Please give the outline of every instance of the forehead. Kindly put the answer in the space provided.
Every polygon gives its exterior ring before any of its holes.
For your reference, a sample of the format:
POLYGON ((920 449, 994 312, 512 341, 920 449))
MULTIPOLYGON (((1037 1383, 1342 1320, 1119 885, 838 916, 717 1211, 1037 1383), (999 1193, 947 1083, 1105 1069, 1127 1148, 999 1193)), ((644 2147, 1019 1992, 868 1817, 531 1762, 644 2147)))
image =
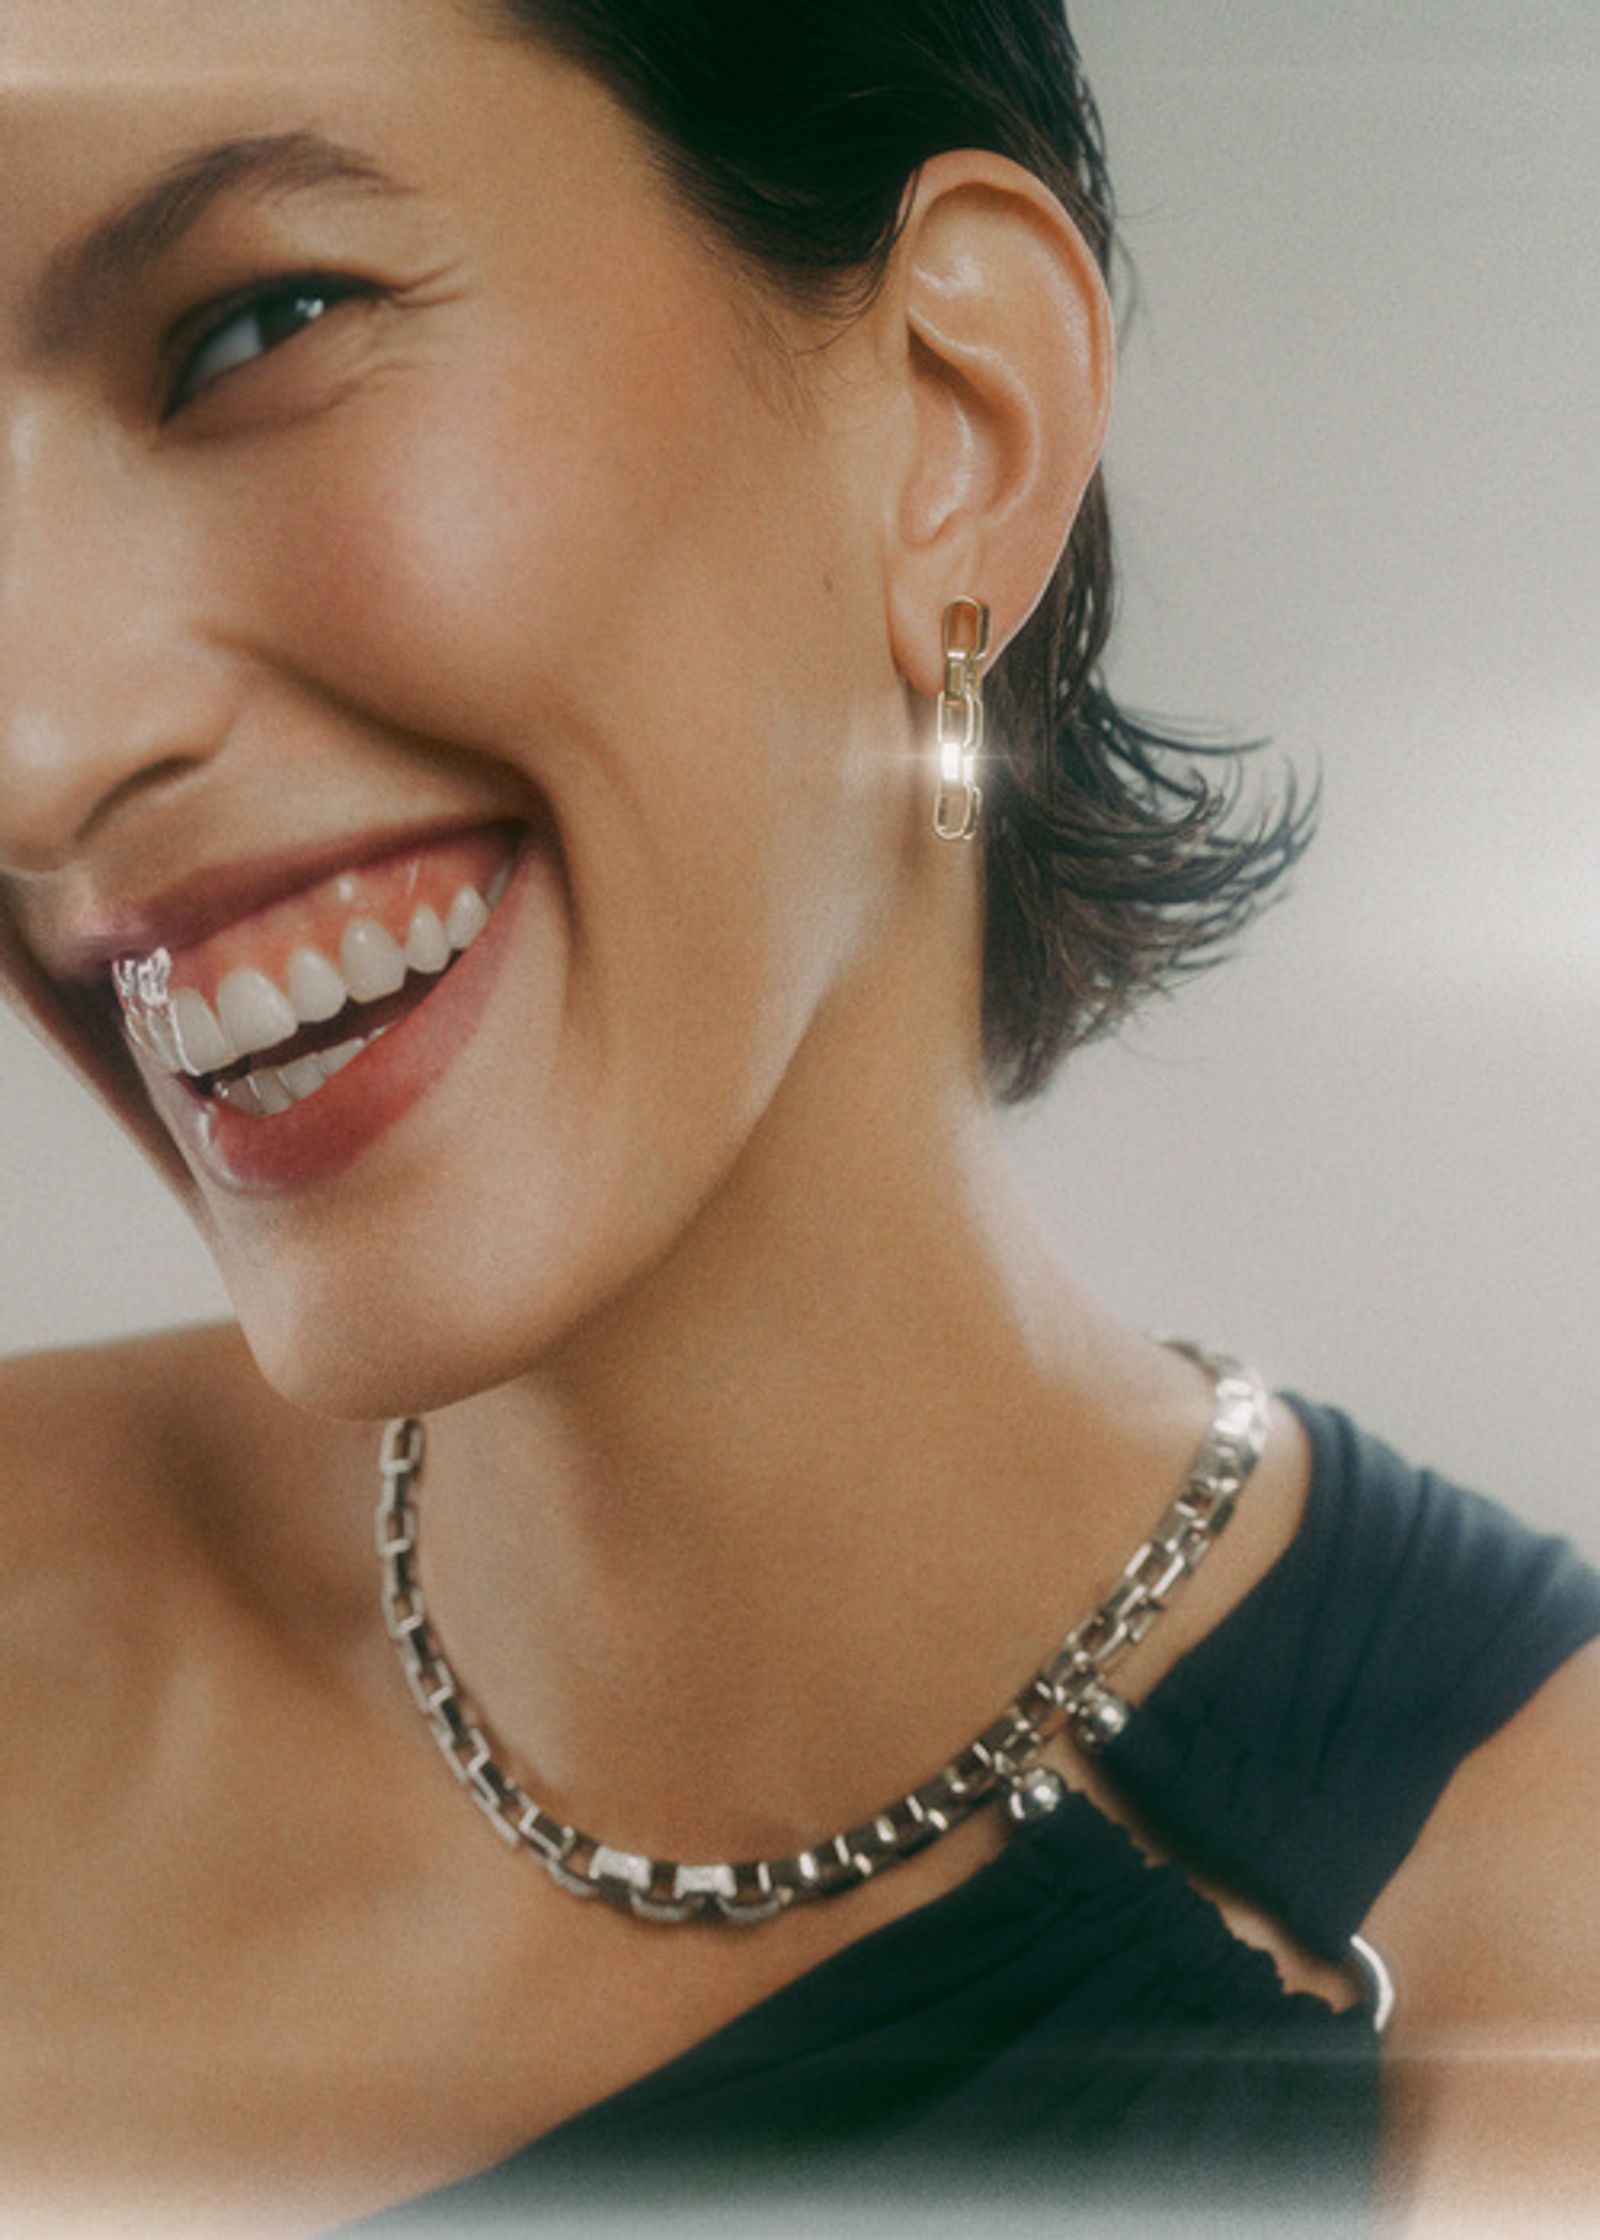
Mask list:
POLYGON ((52 195, 69 198, 210 139, 287 129, 323 130, 335 138, 367 134, 425 160, 430 147, 455 160, 462 141, 501 108, 573 77, 525 41, 512 70, 487 0, 136 0, 0 0, 0 182, 10 214, 19 195, 35 213, 48 214, 52 195))
POLYGON ((466 38, 485 13, 476 0, 325 0, 135 0, 7 0, 0 14, 0 92, 52 86, 116 90, 162 83, 175 87, 203 80, 235 81, 296 75, 313 82, 323 74, 345 75, 418 61, 442 40, 466 38))
MULTIPOLYGON (((352 151, 384 179, 414 192, 422 217, 514 212, 533 236, 577 217, 598 228, 625 216, 637 230, 641 200, 656 201, 658 182, 626 117, 591 77, 524 40, 509 41, 485 0, 138 0, 0 0, 0 189, 8 221, 0 231, 0 293, 9 304, 37 291, 40 270, 62 249, 141 202, 152 188, 230 144, 298 140, 352 151)), ((308 161, 294 185, 316 184, 308 161)))

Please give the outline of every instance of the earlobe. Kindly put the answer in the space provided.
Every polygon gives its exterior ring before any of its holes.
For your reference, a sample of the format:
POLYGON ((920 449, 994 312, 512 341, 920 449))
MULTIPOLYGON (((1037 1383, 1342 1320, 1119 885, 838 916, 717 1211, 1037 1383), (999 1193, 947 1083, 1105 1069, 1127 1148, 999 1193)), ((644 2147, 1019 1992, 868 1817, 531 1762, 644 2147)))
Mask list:
POLYGON ((995 654, 1019 631, 1051 580, 1100 452, 1111 389, 1111 320, 1103 283, 1087 246, 1055 196, 1023 167, 985 150, 942 153, 922 168, 906 216, 882 310, 897 321, 911 443, 889 492, 885 526, 890 621, 897 664, 917 691, 936 692, 940 681, 939 615, 955 596, 978 596, 993 610, 995 654))

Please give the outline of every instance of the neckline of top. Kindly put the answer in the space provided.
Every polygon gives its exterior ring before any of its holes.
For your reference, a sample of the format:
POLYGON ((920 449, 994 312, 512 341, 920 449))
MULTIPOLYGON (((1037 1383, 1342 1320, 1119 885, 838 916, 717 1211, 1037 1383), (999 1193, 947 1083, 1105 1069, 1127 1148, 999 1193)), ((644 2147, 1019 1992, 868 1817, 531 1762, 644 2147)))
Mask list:
MULTIPOLYGON (((1311 1455, 1304 1504, 1293 1534, 1259 1575, 1208 1630, 1188 1646, 1147 1690, 1129 1702, 1136 1720, 1147 1715, 1165 1716, 1176 1702, 1197 1694, 1207 1668, 1219 1658, 1225 1660, 1236 1637, 1260 1623, 1262 1614, 1291 1590, 1301 1573, 1318 1562, 1331 1506, 1331 1478, 1335 1464, 1325 1410, 1293 1391, 1279 1390, 1272 1395, 1290 1409, 1305 1434, 1311 1455)), ((1105 1744, 1100 1757, 1114 1767, 1123 1736, 1105 1744)))

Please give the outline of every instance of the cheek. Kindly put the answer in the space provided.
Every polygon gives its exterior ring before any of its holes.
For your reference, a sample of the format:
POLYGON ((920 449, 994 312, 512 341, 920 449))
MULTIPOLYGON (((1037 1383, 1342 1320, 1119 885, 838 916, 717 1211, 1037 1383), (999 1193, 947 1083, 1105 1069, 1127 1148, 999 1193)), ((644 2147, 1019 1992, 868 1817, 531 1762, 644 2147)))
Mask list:
POLYGON ((616 491, 608 502, 571 447, 540 442, 493 396, 454 395, 433 411, 425 389, 401 402, 368 406, 306 447, 251 588, 262 636, 276 653, 290 653, 307 679, 388 726, 463 747, 516 748, 539 701, 601 621, 596 598, 627 541, 616 491))
POLYGON ((295 475, 254 546, 252 595, 267 650, 358 718, 448 756, 486 757, 525 776, 549 804, 561 837, 575 910, 575 961, 587 1000, 574 1015, 603 1053, 609 1077, 661 1089, 663 1071, 688 1072, 686 1026, 697 1041, 693 1099, 710 1096, 736 1072, 760 1095, 859 923, 867 831, 849 787, 849 663, 830 634, 840 602, 826 587, 838 531, 817 502, 814 467, 713 362, 667 363, 633 339, 622 359, 651 375, 631 389, 600 374, 607 357, 508 376, 495 363, 394 383, 301 440, 295 475))
POLYGON ((773 653, 752 643, 782 610, 781 574, 807 572, 802 544, 771 535, 760 491, 780 469, 782 446, 737 409, 737 388, 725 365, 659 349, 660 336, 619 322, 538 354, 510 330, 473 344, 449 332, 415 363, 390 366, 317 425, 288 437, 282 472, 246 466, 219 561, 244 584, 248 619, 270 655, 293 659, 303 675, 387 722, 445 742, 514 752, 561 722, 591 722, 644 677, 651 697, 680 673, 723 700, 732 681, 760 682, 773 653))

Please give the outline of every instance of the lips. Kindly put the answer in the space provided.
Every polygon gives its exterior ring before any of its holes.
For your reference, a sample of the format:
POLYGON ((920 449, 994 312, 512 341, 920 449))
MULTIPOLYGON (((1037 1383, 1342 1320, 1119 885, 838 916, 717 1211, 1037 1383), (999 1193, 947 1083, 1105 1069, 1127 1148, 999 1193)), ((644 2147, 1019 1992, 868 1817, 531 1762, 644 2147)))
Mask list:
POLYGON ((311 884, 185 948, 159 948, 117 959, 112 973, 127 1041, 156 1073, 184 1077, 207 1097, 219 1097, 257 1121, 277 1117, 319 1091, 427 994, 481 936, 508 884, 517 835, 503 826, 391 852, 311 884))
POLYGON ((33 928, 16 945, 8 982, 13 998, 36 988, 32 1011, 57 1048, 71 1055, 147 1152, 169 1168, 179 1189, 209 1179, 230 1192, 254 1195, 298 1189, 342 1170, 410 1109, 471 1038, 513 947, 513 921, 534 934, 533 957, 551 962, 563 951, 567 902, 564 863, 542 814, 475 825, 408 829, 361 841, 323 841, 289 854, 204 866, 179 887, 33 928), (224 1045, 181 1052, 171 1016, 184 991, 209 1008, 224 1045), (384 960, 384 941, 401 952, 401 985, 385 997, 362 994, 387 978, 363 976, 363 961, 384 960), (249 1042, 288 1023, 275 1003, 287 1004, 295 1032, 256 1051, 240 1050, 232 1029, 249 1042), (255 973, 277 991, 275 999, 245 985, 218 1007, 229 976, 255 973), (112 1046, 134 1057, 144 1094, 131 1100, 112 1046), (314 952, 337 978, 344 999, 333 1009, 334 982, 306 963, 289 979, 295 958, 314 952), (289 1073, 281 1087, 246 1087, 250 1075, 289 1073), (255 998, 273 1013, 250 1020, 255 998), (347 952, 347 932, 368 926, 347 952))

